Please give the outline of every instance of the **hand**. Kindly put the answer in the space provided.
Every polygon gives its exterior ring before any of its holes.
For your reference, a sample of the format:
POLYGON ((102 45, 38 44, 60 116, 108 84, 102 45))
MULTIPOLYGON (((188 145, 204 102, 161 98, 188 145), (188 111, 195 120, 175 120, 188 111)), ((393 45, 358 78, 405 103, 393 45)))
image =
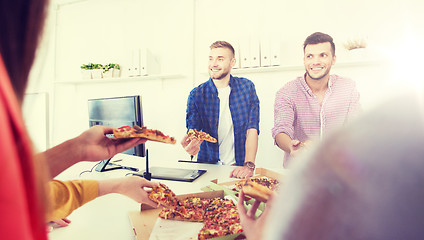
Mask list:
POLYGON ((257 209, 261 201, 255 200, 251 207, 247 212, 244 206, 245 197, 244 196, 244 192, 240 191, 239 199, 237 206, 240 219, 242 227, 247 239, 251 239, 260 240, 262 237, 262 233, 264 229, 265 224, 264 224, 269 214, 271 208, 271 204, 273 197, 272 195, 267 202, 265 209, 260 216, 256 220, 255 216, 257 209))
POLYGON ((298 153, 298 152, 303 146, 302 142, 298 140, 292 140, 290 143, 290 156, 295 157, 298 153))
POLYGON ((290 155, 290 156, 295 157, 298 155, 301 149, 306 148, 310 145, 312 141, 311 140, 307 140, 303 142, 302 142, 298 140, 292 140, 291 143, 290 150, 291 148, 290 155))
POLYGON ((49 222, 48 225, 47 231, 50 232, 55 228, 67 227, 71 221, 68 219, 67 218, 63 218, 63 219, 54 220, 49 222))
POLYGON ((92 127, 88 130, 82 133, 81 135, 74 139, 78 147, 77 149, 81 152, 81 161, 98 161, 110 158, 119 153, 132 148, 147 141, 147 139, 140 138, 122 139, 115 139, 107 137, 106 138, 106 134, 112 134, 114 128, 97 125, 92 127))
POLYGON ((237 178, 245 178, 252 177, 254 172, 254 170, 249 168, 246 166, 239 166, 233 170, 230 174, 230 177, 237 178))
POLYGON ((195 155, 200 151, 200 145, 202 144, 203 140, 199 140, 195 139, 191 140, 189 139, 187 133, 183 138, 181 142, 182 147, 184 148, 187 153, 194 156, 195 155))
POLYGON ((129 197, 137 202, 149 205, 153 207, 158 207, 158 204, 147 197, 151 190, 150 189, 146 190, 145 188, 151 188, 159 186, 159 183, 149 181, 143 178, 136 176, 131 176, 115 179, 99 180, 99 196, 101 196, 110 193, 118 193, 129 197))

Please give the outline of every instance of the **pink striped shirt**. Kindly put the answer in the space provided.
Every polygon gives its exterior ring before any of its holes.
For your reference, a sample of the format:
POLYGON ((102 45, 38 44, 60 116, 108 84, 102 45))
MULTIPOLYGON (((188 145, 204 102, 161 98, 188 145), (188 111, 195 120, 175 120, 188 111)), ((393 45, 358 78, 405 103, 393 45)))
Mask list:
MULTIPOLYGON (((327 89, 321 106, 309 86, 308 86, 304 77, 299 77, 288 83, 277 92, 275 100, 274 111, 274 126, 272 129, 272 136, 275 140, 276 135, 280 133, 284 133, 294 140, 304 141, 310 139, 320 139, 331 130, 341 126, 350 118, 358 113, 360 109, 359 99, 359 95, 353 80, 335 75, 330 75, 327 89)), ((284 159, 288 159, 287 152, 284 159)))

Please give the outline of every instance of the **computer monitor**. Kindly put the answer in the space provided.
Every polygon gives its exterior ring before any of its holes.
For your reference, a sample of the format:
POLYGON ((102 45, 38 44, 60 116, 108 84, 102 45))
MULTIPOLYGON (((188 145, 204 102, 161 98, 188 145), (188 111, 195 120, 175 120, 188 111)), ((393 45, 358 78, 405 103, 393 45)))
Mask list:
MULTIPOLYGON (((110 126, 111 127, 118 128, 124 126, 132 126, 136 125, 143 126, 143 122, 141 98, 138 94, 134 96, 128 96, 107 98, 91 99, 88 100, 89 124, 90 127, 96 125, 110 126)), ((124 152, 124 153, 132 155, 144 157, 145 155, 145 144, 141 144, 137 146, 124 152)))

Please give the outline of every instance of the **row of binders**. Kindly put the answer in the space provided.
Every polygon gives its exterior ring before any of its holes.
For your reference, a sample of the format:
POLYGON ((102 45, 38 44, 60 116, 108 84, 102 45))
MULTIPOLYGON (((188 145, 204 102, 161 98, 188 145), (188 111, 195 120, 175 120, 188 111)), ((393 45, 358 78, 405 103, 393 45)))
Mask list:
POLYGON ((126 70, 129 77, 146 76, 160 73, 160 66, 157 60, 150 51, 146 48, 137 48, 135 49, 131 49, 128 56, 128 62, 126 66, 126 70))
POLYGON ((238 44, 234 44, 235 51, 236 65, 232 68, 251 68, 260 67, 281 66, 281 41, 277 40, 262 41, 251 39, 250 40, 242 41, 238 44))

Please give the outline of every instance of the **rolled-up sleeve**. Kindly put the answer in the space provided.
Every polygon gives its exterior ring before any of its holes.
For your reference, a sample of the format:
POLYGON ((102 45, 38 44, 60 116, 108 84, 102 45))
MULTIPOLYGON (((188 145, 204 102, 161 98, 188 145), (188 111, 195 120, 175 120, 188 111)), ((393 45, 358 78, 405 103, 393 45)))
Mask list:
POLYGON ((354 81, 352 84, 351 97, 348 112, 347 121, 351 121, 351 120, 356 118, 362 111, 362 108, 360 102, 360 95, 356 88, 356 85, 354 81))
POLYGON ((48 192, 49 190, 48 200, 50 204, 49 209, 47 213, 47 221, 50 221, 65 218, 74 210, 88 202, 94 199, 98 196, 98 182, 94 180, 85 180, 65 181, 61 181, 53 180, 48 183, 48 192))
POLYGON ((196 88, 190 92, 187 102, 186 117, 186 125, 187 129, 196 129, 200 130, 202 127, 200 123, 200 119, 198 110, 196 105, 196 101, 195 94, 196 88))
POLYGON ((257 129, 259 135, 259 131, 260 111, 260 104, 259 99, 256 92, 255 87, 252 83, 252 88, 250 96, 250 98, 249 98, 251 102, 250 104, 249 115, 248 129, 254 128, 252 129, 257 129))
POLYGON ((276 135, 280 133, 284 133, 288 135, 292 140, 294 136, 294 121, 295 115, 294 106, 291 100, 288 95, 284 91, 282 87, 276 94, 274 108, 274 126, 272 129, 272 136, 275 141, 276 135))

